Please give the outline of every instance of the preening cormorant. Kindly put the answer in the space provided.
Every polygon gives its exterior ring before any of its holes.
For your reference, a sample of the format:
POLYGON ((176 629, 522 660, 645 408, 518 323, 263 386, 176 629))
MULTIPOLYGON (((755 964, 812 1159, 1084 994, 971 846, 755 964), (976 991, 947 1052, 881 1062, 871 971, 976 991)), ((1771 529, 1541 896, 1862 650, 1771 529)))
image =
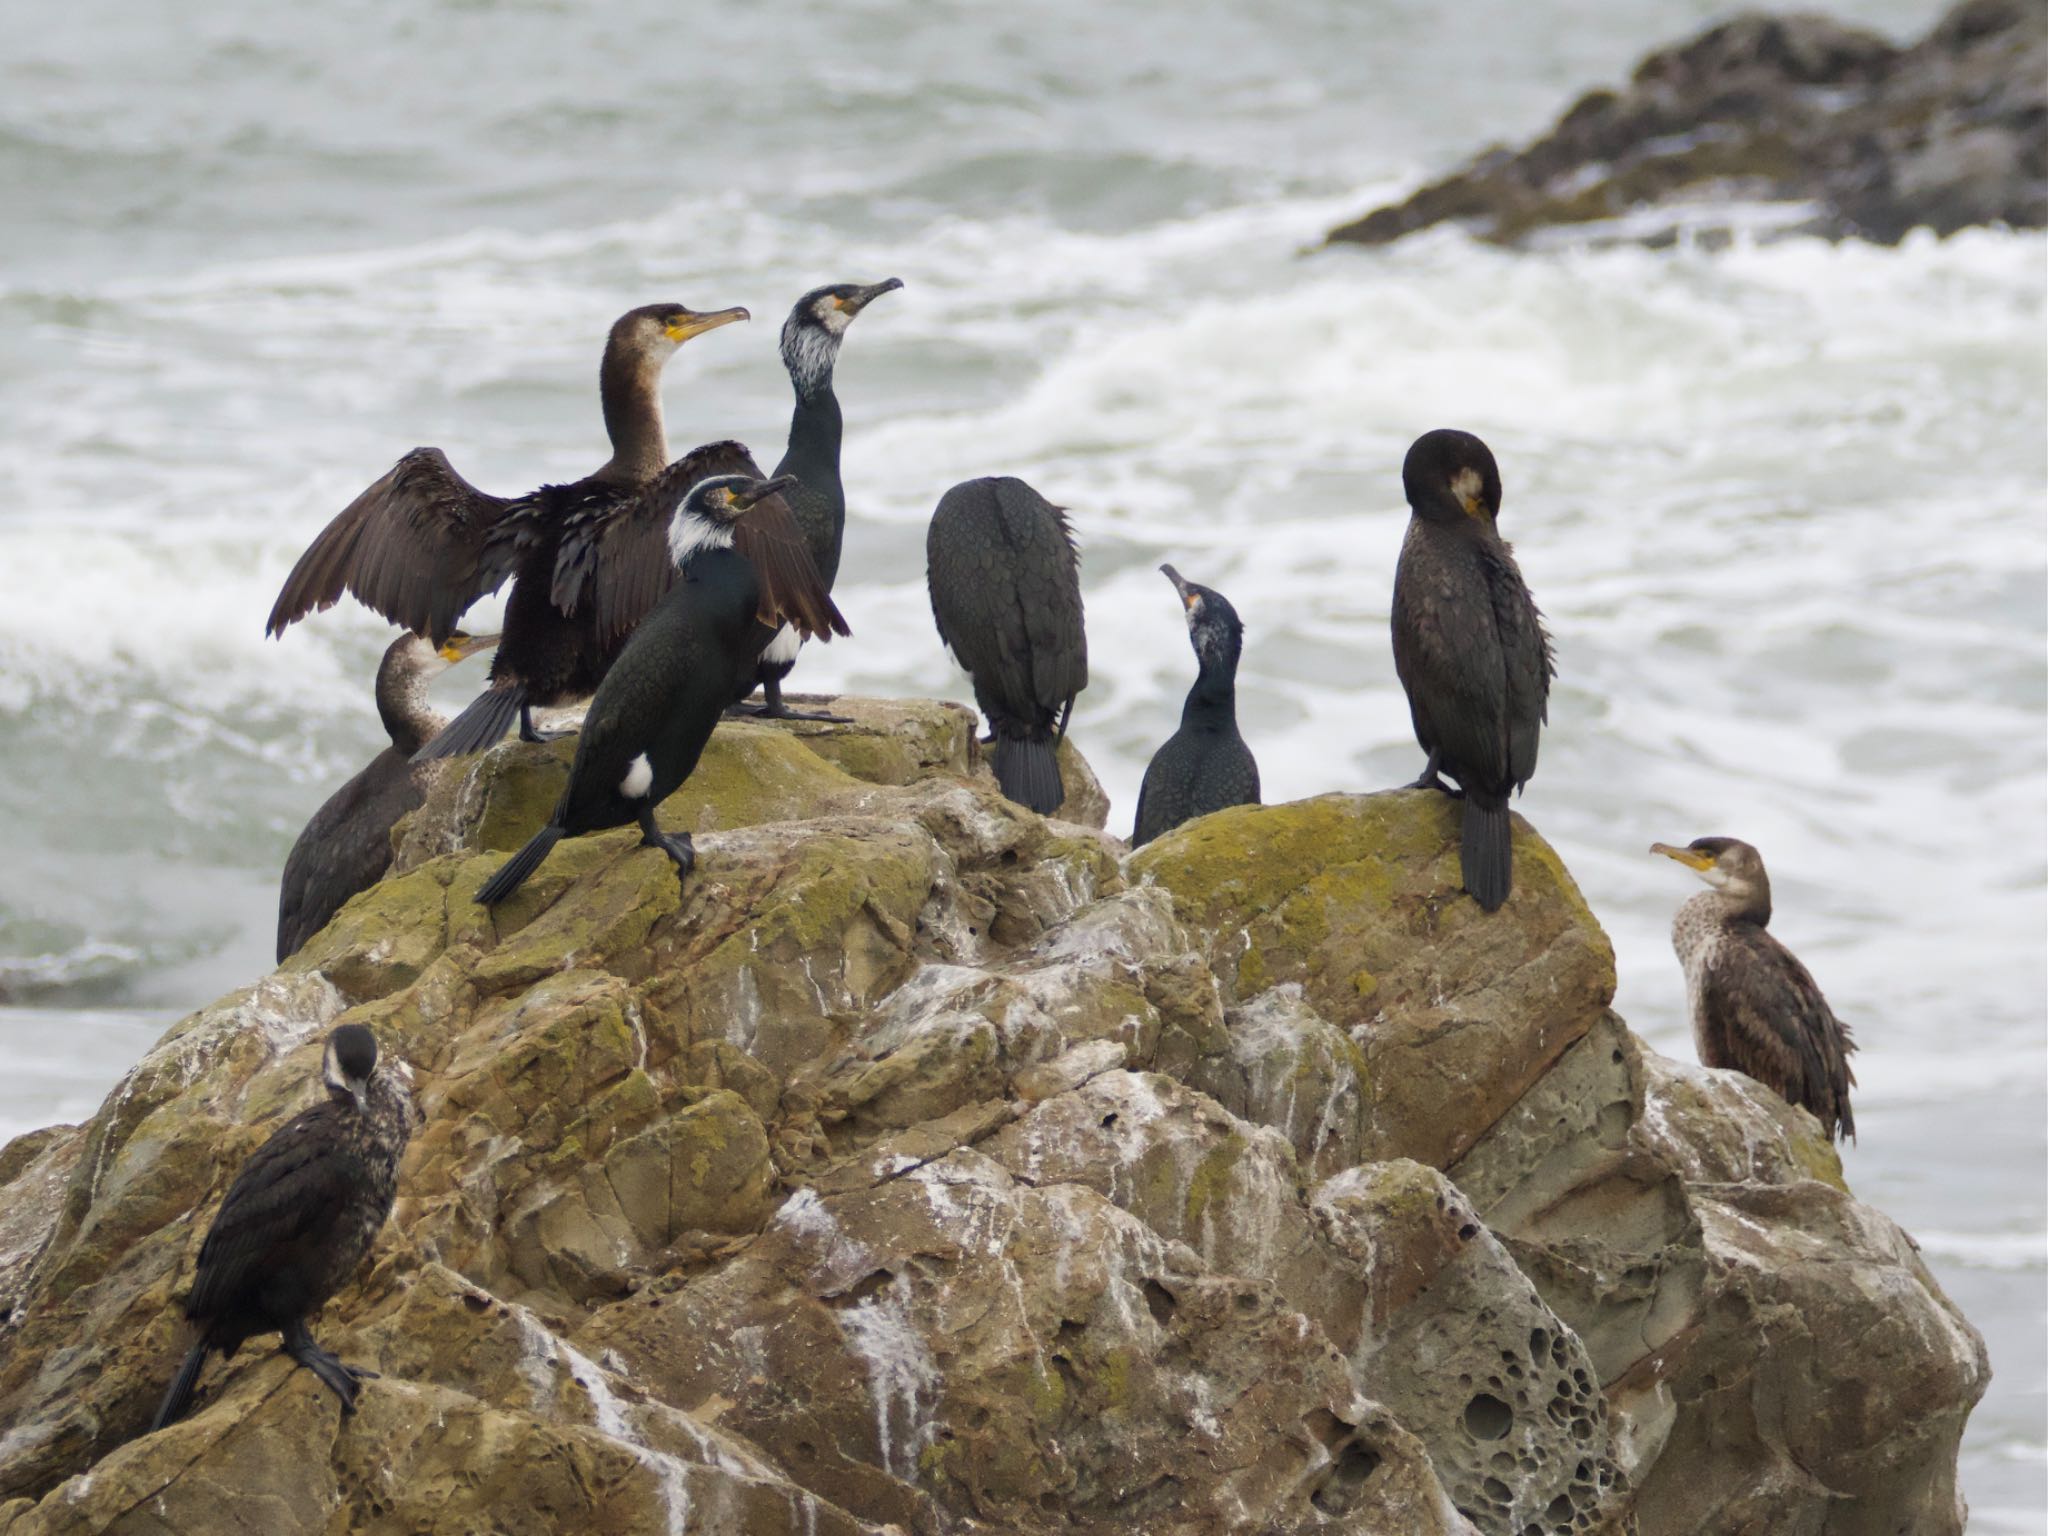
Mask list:
POLYGON ((458 475, 439 448, 415 448, 317 535, 288 577, 267 622, 270 635, 348 592, 395 623, 441 644, 466 608, 513 577, 489 688, 422 752, 425 757, 451 756, 490 746, 518 719, 523 738, 544 739, 533 727, 531 709, 583 697, 593 691, 624 639, 600 630, 591 598, 592 563, 565 557, 565 544, 590 549, 592 533, 669 464, 658 383, 664 366, 684 340, 748 316, 741 307, 700 314, 676 303, 631 310, 612 325, 600 370, 601 403, 613 455, 599 470, 581 480, 509 499, 481 492, 458 475))
POLYGON ((1650 849, 1693 869, 1712 888, 1683 902, 1673 922, 1672 942, 1683 967, 1697 1052, 1706 1067, 1737 1069, 1815 1115, 1830 1138, 1853 1138, 1856 1132, 1849 1097, 1856 1080, 1847 1059, 1855 1047, 1849 1028, 1836 1018, 1806 967, 1766 929, 1772 913, 1769 879, 1759 852, 1750 844, 1727 837, 1705 837, 1682 848, 1658 843, 1650 849))
MULTIPOLYGON (((784 493, 828 593, 835 583, 841 555, 847 506, 840 474, 842 413, 832 384, 837 355, 847 327, 875 298, 904 286, 897 278, 871 285, 835 284, 809 291, 793 306, 781 332, 781 353, 796 395, 786 450, 773 474, 794 476, 796 482, 784 493)), ((759 706, 743 706, 738 712, 777 718, 839 720, 843 717, 789 710, 781 698, 781 683, 794 666, 802 636, 787 626, 776 635, 758 664, 757 679, 765 697, 759 706)), ((755 685, 751 679, 739 697, 743 700, 755 685)))
POLYGON ((1486 911, 1503 905, 1512 886, 1512 826, 1506 800, 1533 775, 1554 665, 1549 638, 1509 546, 1496 531, 1501 485, 1494 457, 1480 438, 1461 431, 1437 430, 1424 434, 1410 448, 1403 466, 1404 491, 1413 512, 1399 558, 1390 622, 1396 670, 1409 700, 1416 738, 1429 756, 1415 787, 1448 788, 1437 775, 1450 774, 1464 799, 1460 862, 1465 887, 1486 911))
POLYGON ((1198 677, 1186 697, 1180 728, 1153 756, 1145 773, 1138 800, 1132 846, 1141 846, 1184 822, 1233 805, 1259 803, 1260 791, 1257 763, 1238 730, 1235 712, 1235 677, 1242 645, 1242 625, 1232 605, 1218 591, 1185 581, 1170 564, 1160 568, 1177 590, 1184 608, 1190 640, 1198 659, 1198 677))
POLYGON ((1075 697, 1087 684, 1087 656, 1076 544, 1063 510, 1048 503, 1025 482, 1011 477, 988 477, 960 483, 944 493, 934 513, 927 536, 928 586, 939 636, 972 679, 977 702, 989 724, 993 771, 1005 796, 1042 814, 1052 814, 1065 798, 1055 750, 1067 727, 1075 697))
POLYGON ((687 779, 740 681, 753 675, 763 647, 779 625, 790 624, 806 637, 848 633, 811 561, 807 545, 779 494, 790 482, 733 475, 677 486, 670 538, 671 559, 680 577, 636 629, 591 702, 579 735, 570 777, 549 822, 483 885, 475 900, 493 906, 516 891, 562 838, 639 822, 645 846, 662 848, 685 878, 695 862, 690 834, 663 834, 655 821, 655 808, 687 779))
POLYGON ((376 677, 374 697, 391 744, 328 799, 305 825, 286 860, 280 884, 276 958, 281 963, 324 927, 348 899, 381 879, 393 856, 389 832, 398 819, 421 804, 425 793, 420 770, 409 759, 448 723, 427 701, 427 683, 453 663, 497 644, 497 635, 472 636, 458 630, 438 649, 418 635, 404 634, 387 648, 376 677))
POLYGON ((160 1429, 183 1415, 208 1353, 232 1357, 246 1338, 273 1331, 281 1333, 283 1351, 315 1373, 340 1399, 344 1413, 353 1411, 358 1380, 375 1374, 346 1364, 314 1343, 306 1319, 349 1280, 367 1255, 394 1202, 400 1158, 412 1130, 413 1110, 409 1094, 391 1066, 379 1067, 376 1039, 366 1026, 339 1025, 328 1038, 322 1073, 327 1099, 295 1116, 248 1159, 229 1188, 204 1241, 184 1312, 201 1330, 159 1407, 152 1429, 160 1429))

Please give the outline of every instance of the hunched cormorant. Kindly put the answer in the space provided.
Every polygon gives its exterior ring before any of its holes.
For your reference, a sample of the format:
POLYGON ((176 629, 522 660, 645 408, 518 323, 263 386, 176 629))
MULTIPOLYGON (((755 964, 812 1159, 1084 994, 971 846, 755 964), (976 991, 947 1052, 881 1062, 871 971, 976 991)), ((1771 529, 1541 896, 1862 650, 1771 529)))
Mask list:
POLYGON ((748 316, 741 307, 700 314, 675 303, 631 310, 611 326, 600 371, 601 403, 613 455, 590 477, 511 498, 489 495, 465 482, 438 448, 415 448, 338 515, 311 544, 286 580, 266 627, 273 636, 309 612, 333 605, 345 590, 395 623, 441 644, 469 605, 514 577, 489 688, 425 749, 424 757, 452 756, 491 745, 518 719, 522 738, 545 739, 533 726, 531 709, 582 697, 593 691, 623 640, 600 633, 588 600, 589 566, 560 567, 564 540, 625 504, 669 463, 658 385, 664 365, 684 340, 748 316))
POLYGON ((417 635, 404 634, 387 648, 375 679, 376 704, 391 744, 329 798, 304 826, 285 863, 280 884, 276 958, 281 963, 324 927, 350 897, 381 879, 394 857, 389 834, 398 819, 423 803, 425 789, 420 770, 409 759, 448 723, 427 701, 427 683, 450 665, 498 643, 496 635, 472 636, 458 630, 438 649, 417 635))
POLYGON ((1548 635, 1511 550, 1496 529, 1501 484, 1493 455, 1479 438, 1463 431, 1437 430, 1424 434, 1410 448, 1403 465, 1404 490, 1413 512, 1399 558, 1390 620, 1396 670, 1409 700, 1415 733, 1429 758, 1414 786, 1448 790, 1438 772, 1456 779, 1464 801, 1461 843, 1463 884, 1483 909, 1493 911, 1505 903, 1512 886, 1512 826, 1506 800, 1532 777, 1555 669, 1548 635))
POLYGON ((1055 751, 1067 728, 1075 696, 1087 686, 1087 657, 1076 545, 1063 509, 1053 506, 1023 481, 1010 477, 986 477, 957 484, 942 496, 927 531, 928 587, 940 638, 972 678, 976 699, 989 724, 993 771, 1005 796, 1044 815, 1057 811, 1065 796, 1055 751))
POLYGON ((310 1335, 306 1319, 349 1280, 367 1255, 394 1202, 400 1158, 411 1133, 414 1113, 409 1094, 392 1067, 379 1068, 376 1038, 364 1025, 339 1025, 328 1037, 322 1072, 327 1099, 295 1116, 246 1161, 229 1189, 203 1243, 184 1312, 202 1330, 168 1390, 151 1427, 159 1430, 183 1415, 208 1353, 231 1357, 250 1336, 279 1331, 284 1352, 314 1372, 339 1398, 344 1413, 353 1412, 358 1380, 374 1375, 321 1349, 310 1335))
MULTIPOLYGON (((773 474, 797 479, 784 496, 809 546, 812 558, 828 594, 835 582, 841 556, 847 506, 839 469, 843 420, 832 382, 837 355, 847 327, 875 298, 904 286, 896 277, 871 285, 837 284, 814 289, 798 300, 785 322, 780 339, 782 356, 796 395, 786 449, 773 474)), ((765 698, 760 705, 742 707, 736 711, 768 717, 843 721, 843 716, 792 711, 782 700, 781 683, 794 666, 802 637, 787 626, 776 635, 759 662, 757 680, 765 698)), ((756 683, 751 679, 739 697, 744 700, 756 683)))
POLYGON ((1170 564, 1159 568, 1173 584, 1183 604, 1190 640, 1198 659, 1198 677, 1186 696, 1180 728, 1152 757, 1142 781, 1131 845, 1138 848, 1188 820, 1235 805, 1260 803, 1257 763, 1238 730, 1235 712, 1235 677, 1242 645, 1242 625, 1231 603, 1215 590, 1185 581, 1170 564))
POLYGON ((779 625, 789 624, 808 637, 848 633, 812 563, 805 541, 780 496, 789 480, 718 476, 678 490, 670 537, 671 558, 681 577, 639 625, 593 699, 581 728, 570 778, 548 823, 480 888, 476 901, 493 907, 516 891, 562 838, 639 822, 643 845, 662 848, 685 878, 695 862, 690 834, 663 834, 656 823, 655 808, 687 779, 740 681, 753 675, 763 647, 779 625))
POLYGON ((1766 929, 1772 913, 1769 879, 1759 852, 1745 841, 1707 836, 1680 848, 1657 842, 1651 849, 1694 870, 1712 888, 1689 899, 1677 910, 1672 929, 1673 945, 1683 967, 1696 1046, 1703 1065, 1737 1069, 1815 1115, 1829 1138, 1854 1138, 1855 1128, 1849 1094, 1856 1081, 1847 1056, 1856 1049, 1849 1028, 1836 1018, 1806 967, 1766 929))

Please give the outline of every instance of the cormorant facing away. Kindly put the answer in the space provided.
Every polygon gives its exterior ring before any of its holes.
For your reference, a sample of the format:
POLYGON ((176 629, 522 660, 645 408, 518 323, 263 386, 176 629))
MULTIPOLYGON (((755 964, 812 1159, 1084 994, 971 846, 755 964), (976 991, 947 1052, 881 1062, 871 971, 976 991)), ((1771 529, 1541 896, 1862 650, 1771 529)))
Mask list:
POLYGON ((698 313, 674 303, 631 310, 612 325, 600 370, 601 403, 613 455, 590 477, 511 498, 490 495, 467 483, 436 448, 415 448, 336 517, 311 544, 286 580, 267 623, 269 635, 349 593, 392 621, 441 645, 469 605, 514 578, 489 688, 423 751, 430 758, 476 751, 497 741, 517 717, 522 738, 539 740, 530 711, 590 694, 623 641, 600 630, 595 618, 590 560, 569 558, 564 545, 593 548, 592 532, 667 466, 668 452, 659 393, 662 368, 684 340, 748 316, 743 308, 698 313))
POLYGON ((690 834, 664 835, 657 826, 654 809, 687 779, 740 682, 753 676, 764 646, 780 624, 823 638, 848 632, 811 560, 805 541, 779 495, 791 482, 732 475, 678 487, 670 537, 671 558, 681 577, 635 630, 592 701, 581 729, 570 778, 549 822, 483 885, 475 900, 492 907, 516 891, 562 838, 639 822, 645 845, 666 851, 683 879, 695 863, 690 834))
MULTIPOLYGON (((781 353, 796 395, 786 451, 773 474, 794 476, 797 482, 783 494, 810 548, 811 556, 828 593, 837 579, 845 525, 846 503, 840 472, 842 413, 832 385, 835 363, 846 329, 873 299, 904 286, 897 278, 871 285, 839 284, 814 289, 796 302, 781 331, 781 353)), ((785 625, 765 651, 756 674, 765 702, 739 711, 774 718, 843 720, 830 714, 806 714, 788 709, 781 697, 781 682, 794 667, 801 636, 785 625)), ((755 682, 750 680, 740 698, 751 692, 755 682)))
POLYGON ((1051 505, 1019 478, 989 477, 959 483, 944 494, 934 513, 927 536, 928 586, 939 636, 971 678, 993 742, 992 769, 1005 796, 1042 814, 1056 812, 1065 796, 1055 751, 1071 715, 1074 698, 1087 685, 1087 660, 1077 549, 1063 509, 1051 505))
POLYGON ((1554 665, 1549 639, 1510 548, 1496 530, 1501 484, 1493 456, 1481 439, 1463 431, 1437 430, 1424 434, 1410 448, 1403 466, 1404 489, 1413 513, 1399 558, 1390 621, 1396 670, 1408 697, 1416 736, 1429 757, 1413 787, 1436 787, 1464 799, 1461 860, 1465 887, 1488 912, 1504 904, 1512 885, 1512 828, 1506 800, 1533 776, 1554 665), (1458 781, 1455 793, 1438 777, 1440 771, 1458 781))
POLYGON ((1238 728, 1235 713, 1235 677, 1242 645, 1242 625, 1232 605, 1218 591, 1185 581, 1170 564, 1160 567, 1181 597, 1192 644, 1198 659, 1198 677, 1186 697, 1180 728, 1153 756, 1143 776, 1131 846, 1140 847, 1184 822, 1234 805, 1260 802, 1258 767, 1238 728))
POLYGON ((249 1157, 230 1187, 204 1241, 184 1312, 202 1330, 160 1405, 151 1429, 160 1429, 182 1416, 209 1351, 231 1357, 250 1336, 279 1331, 284 1352, 314 1372, 340 1399, 344 1413, 353 1411, 358 1381, 375 1373, 345 1364, 313 1342, 306 1320, 353 1276, 392 1209, 401 1155, 411 1133, 413 1110, 409 1094, 392 1067, 379 1068, 376 1038, 364 1025, 339 1025, 328 1038, 322 1073, 327 1099, 293 1118, 249 1157))
POLYGON ((410 758, 445 726, 447 720, 427 704, 427 682, 451 665, 497 643, 497 635, 472 636, 458 630, 438 649, 417 635, 405 634, 388 646, 377 674, 374 697, 391 744, 326 801, 303 828, 285 863, 280 886, 276 957, 281 963, 324 927, 347 900, 382 877, 393 857, 389 832, 398 819, 424 802, 424 786, 410 758))
POLYGON ((1772 912, 1769 879, 1758 851, 1744 841, 1706 836, 1680 848, 1657 842, 1651 849, 1694 870, 1712 889, 1689 898, 1678 910, 1672 928, 1673 944, 1683 967, 1696 1046, 1704 1066, 1737 1069, 1815 1115, 1830 1138, 1854 1138, 1855 1128, 1849 1094, 1856 1081, 1847 1059, 1855 1047, 1849 1028, 1836 1018, 1806 967, 1766 929, 1772 912))

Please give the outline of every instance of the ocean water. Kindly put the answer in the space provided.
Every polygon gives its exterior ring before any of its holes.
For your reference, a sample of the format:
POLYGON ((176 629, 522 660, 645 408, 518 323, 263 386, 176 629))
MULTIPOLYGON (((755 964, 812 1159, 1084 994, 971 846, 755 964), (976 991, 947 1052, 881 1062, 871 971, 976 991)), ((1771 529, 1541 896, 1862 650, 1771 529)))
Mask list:
MULTIPOLYGON (((587 472, 605 455, 592 382, 604 326, 634 303, 747 304, 757 318, 689 345, 665 388, 674 446, 738 434, 772 457, 787 422, 775 329, 794 296, 820 281, 905 279, 852 329, 840 369, 851 520, 838 596, 856 638, 805 654, 797 686, 970 696, 936 643, 922 586, 922 527, 942 489, 970 474, 1017 472, 1072 510, 1082 538, 1093 669, 1073 727, 1128 823, 1146 758, 1172 729, 1194 666, 1161 559, 1230 596, 1249 626, 1240 709, 1271 799, 1402 782, 1420 767, 1385 638, 1406 443, 1439 424, 1479 431, 1502 462, 1505 528, 1555 632, 1561 673, 1527 815, 1558 846, 1618 945, 1623 1015, 1662 1050, 1691 1054, 1667 922, 1694 885, 1647 844, 1726 832, 1759 844, 1774 874, 1778 933, 1805 958, 1861 1042, 1852 1185, 1915 1232, 1941 1281, 1989 1338, 1996 1377, 1964 1450, 1973 1531, 2040 1532, 2048 1502, 2044 1045, 2048 1045, 2048 400, 2042 236, 1983 232, 1885 250, 1797 241, 1653 252, 1586 241, 1506 255, 1445 232, 1378 252, 1311 250, 1323 230, 1497 139, 1536 131, 1576 94, 1720 13, 1690 0, 1217 5, 780 4, 690 16, 665 5, 375 1, 338 9, 87 1, 12 28, 0 73, 0 821, 0 1135, 83 1115, 169 1021, 268 969, 278 866, 306 815, 380 744, 368 681, 387 631, 349 605, 263 641, 267 605, 304 542, 404 449, 435 442, 478 484, 507 492, 587 472)), ((1935 8, 1886 0, 1852 9, 1894 36, 1923 30, 1935 8)), ((480 682, 474 663, 438 686, 452 707, 480 682)))

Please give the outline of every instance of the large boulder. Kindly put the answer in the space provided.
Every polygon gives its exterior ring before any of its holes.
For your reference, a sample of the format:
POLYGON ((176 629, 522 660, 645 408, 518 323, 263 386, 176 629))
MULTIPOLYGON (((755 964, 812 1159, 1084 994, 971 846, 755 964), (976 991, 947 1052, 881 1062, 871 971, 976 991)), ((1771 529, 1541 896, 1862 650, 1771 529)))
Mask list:
POLYGON ((662 821, 695 833, 700 863, 686 884, 630 830, 566 842, 513 901, 486 913, 473 892, 560 793, 563 747, 509 743, 446 777, 398 834, 398 862, 278 973, 182 1022, 122 1081, 90 1125, 38 1133, 0 1150, 0 1536, 66 1531, 1208 1532, 1494 1533, 1622 1531, 1959 1531, 1955 1446, 1986 1375, 1982 1347, 1888 1221, 1854 1202, 1813 1120, 1736 1076, 1680 1069, 1642 1048, 1611 1013, 1613 954, 1554 853, 1518 821, 1515 897, 1489 917, 1458 891, 1454 807, 1414 790, 1230 810, 1181 828, 1134 856, 1086 821, 1043 820, 995 794, 957 706, 840 700, 856 724, 724 727, 662 821), (163 1434, 142 1434, 181 1345, 176 1307, 213 1206, 242 1158, 312 1091, 322 1033, 346 1018, 410 1064, 424 1123, 405 1157, 397 1217, 316 1327, 327 1346, 378 1371, 355 1417, 263 1343, 207 1370, 193 1415, 163 1434))

